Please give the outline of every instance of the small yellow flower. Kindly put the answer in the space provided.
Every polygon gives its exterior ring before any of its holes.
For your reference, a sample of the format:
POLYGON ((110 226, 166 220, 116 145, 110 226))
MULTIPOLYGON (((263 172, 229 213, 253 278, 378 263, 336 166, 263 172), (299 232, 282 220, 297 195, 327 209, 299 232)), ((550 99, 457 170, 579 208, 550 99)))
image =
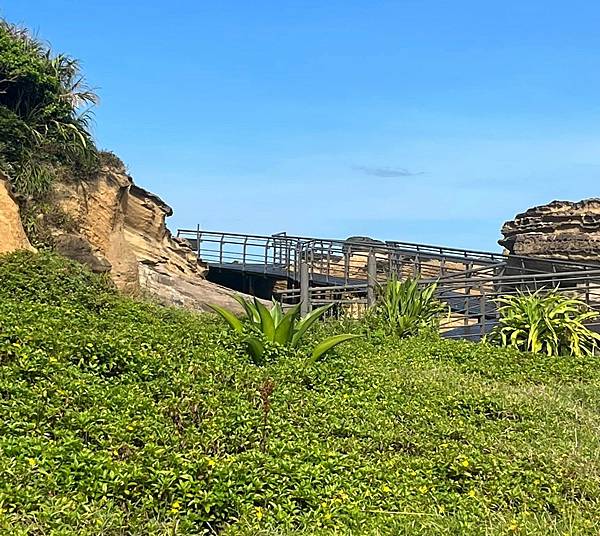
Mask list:
POLYGON ((445 512, 445 507, 442 505, 440 505, 438 509, 438 511, 440 514, 444 514, 445 512))
POLYGON ((444 448, 448 448, 448 443, 443 443, 439 445, 441 446, 439 447, 446 449, 444 448))
POLYGON ((327 513, 326 513, 324 517, 326 520, 330 520, 332 518, 332 514, 329 512, 327 513))
POLYGON ((476 494, 474 490, 470 490, 468 494, 470 498, 471 497, 475 497, 476 494))
POLYGON ((260 521, 264 516, 263 508, 261 507, 255 507, 256 518, 260 521))
POLYGON ((384 493, 388 493, 392 491, 390 487, 387 485, 383 485, 382 488, 381 488, 384 493))
POLYGON ((35 459, 31 458, 30 459, 29 457, 28 462, 31 467, 34 467, 36 464, 37 463, 35 459))
POLYGON ((514 522, 512 522, 509 526, 509 530, 514 531, 516 531, 518 529, 518 525, 514 522))
POLYGON ((462 461, 461 464, 464 467, 468 467, 469 465, 469 461, 466 459, 462 461))
POLYGON ((132 431, 134 430, 134 427, 132 425, 128 425, 127 428, 127 430, 132 431))
POLYGON ((427 493, 428 489, 428 487, 426 486, 422 486, 419 488, 419 492, 423 494, 427 493))
POLYGON ((207 463, 209 467, 214 467, 216 464, 215 460, 211 459, 209 459, 207 463))
POLYGON ((179 510, 181 506, 180 502, 176 500, 177 501, 174 501, 172 505, 172 509, 179 510))
POLYGON ((328 503, 326 501, 322 501, 321 506, 321 507, 325 509, 326 508, 328 507, 328 503))

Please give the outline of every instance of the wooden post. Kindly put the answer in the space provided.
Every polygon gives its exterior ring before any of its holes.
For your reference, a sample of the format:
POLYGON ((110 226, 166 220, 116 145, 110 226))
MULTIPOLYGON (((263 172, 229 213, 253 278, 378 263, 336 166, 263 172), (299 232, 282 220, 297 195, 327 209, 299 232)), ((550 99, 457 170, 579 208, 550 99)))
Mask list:
POLYGON ((303 317, 310 312, 309 282, 309 275, 308 264, 304 260, 300 260, 300 294, 301 306, 300 311, 301 317, 303 317))
POLYGON ((369 308, 375 304, 375 289, 377 273, 376 257, 374 251, 369 252, 367 267, 367 304, 369 308))

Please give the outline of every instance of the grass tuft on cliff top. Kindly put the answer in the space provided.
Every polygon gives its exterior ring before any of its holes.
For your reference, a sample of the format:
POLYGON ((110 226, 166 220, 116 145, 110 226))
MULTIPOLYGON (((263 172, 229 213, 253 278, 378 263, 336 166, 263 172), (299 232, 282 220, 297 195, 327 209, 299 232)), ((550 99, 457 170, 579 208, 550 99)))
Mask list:
MULTIPOLYGON (((600 514, 600 369, 598 359, 551 358, 432 338, 380 342, 364 339, 341 347, 307 371, 302 353, 262 367, 251 365, 222 322, 210 315, 202 316, 119 297, 103 280, 77 265, 50 254, 17 253, 0 259, 0 529, 6 534, 242 534, 598 534, 600 514), (274 386, 266 427, 262 400, 271 382, 274 386)), ((321 327, 317 337, 336 328, 332 325, 321 327)))

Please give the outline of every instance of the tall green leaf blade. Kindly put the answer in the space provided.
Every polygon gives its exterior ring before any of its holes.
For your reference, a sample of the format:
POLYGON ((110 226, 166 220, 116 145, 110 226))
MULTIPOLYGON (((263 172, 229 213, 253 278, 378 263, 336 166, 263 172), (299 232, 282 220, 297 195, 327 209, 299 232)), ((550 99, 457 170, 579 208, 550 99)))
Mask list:
POLYGON ((274 339, 275 342, 284 346, 290 346, 292 342, 294 328, 294 324, 300 308, 300 304, 298 304, 284 314, 276 329, 274 339))
POLYGON ((272 309, 271 307, 270 313, 274 323, 275 327, 277 327, 282 320, 284 315, 280 304, 274 300, 273 299, 272 305, 272 309))
POLYGON ((334 347, 344 342, 360 337, 359 335, 351 334, 340 334, 326 339, 317 345, 313 351, 311 357, 307 361, 307 365, 311 366, 323 355, 328 351, 334 347))
POLYGON ((293 336, 292 341, 292 346, 296 347, 308 329, 327 311, 334 305, 330 304, 319 307, 306 316, 299 321, 296 326, 296 331, 293 336))
POLYGON ((255 364, 262 364, 264 361, 264 352, 265 348, 263 343, 258 338, 250 336, 244 339, 248 347, 250 354, 254 358, 255 364))
POLYGON ((261 332, 269 342, 274 342, 275 330, 275 326, 273 318, 270 311, 257 299, 255 297, 254 303, 260 316, 261 324, 261 332))
POLYGON ((220 306, 213 304, 209 304, 209 307, 223 318, 236 332, 241 333, 243 332, 243 325, 239 318, 234 314, 226 309, 220 306))
POLYGON ((291 344, 293 325, 294 321, 294 317, 292 316, 285 315, 275 330, 274 338, 274 342, 275 342, 284 346, 288 346, 291 344))
POLYGON ((260 319, 258 312, 250 300, 248 300, 237 294, 233 294, 232 296, 244 309, 246 313, 248 320, 253 323, 259 323, 260 319))

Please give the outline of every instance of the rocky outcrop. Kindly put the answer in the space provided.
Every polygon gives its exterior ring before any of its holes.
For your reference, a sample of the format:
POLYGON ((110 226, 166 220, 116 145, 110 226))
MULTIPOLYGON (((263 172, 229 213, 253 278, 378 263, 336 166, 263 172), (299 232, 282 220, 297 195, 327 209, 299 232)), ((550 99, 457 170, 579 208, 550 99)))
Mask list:
POLYGON ((342 251, 345 253, 349 251, 355 252, 360 251, 369 251, 374 248, 379 247, 384 247, 386 246, 385 242, 368 237, 364 236, 351 236, 346 239, 342 247, 342 251))
POLYGON ((592 262, 600 262, 600 199, 594 198, 577 202, 561 201, 554 201, 546 205, 534 207, 516 216, 514 220, 508 221, 504 224, 501 231, 504 236, 499 242, 509 253, 518 255, 551 257, 592 262))
POLYGON ((231 296, 230 290, 208 282, 204 278, 206 267, 199 263, 195 254, 186 242, 173 238, 164 221, 172 214, 172 209, 158 197, 136 185, 121 166, 113 164, 103 167, 97 178, 89 181, 63 181, 55 184, 52 195, 54 208, 64 216, 56 219, 68 224, 55 226, 52 231, 55 247, 61 254, 84 263, 96 272, 108 272, 118 288, 129 294, 146 294, 165 304, 205 310, 208 303, 215 303, 239 311, 239 306, 231 296))
POLYGON ((23 228, 20 215, 19 207, 12 194, 10 183, 7 177, 0 173, 0 254, 10 252, 21 249, 34 250, 29 241, 23 228))

